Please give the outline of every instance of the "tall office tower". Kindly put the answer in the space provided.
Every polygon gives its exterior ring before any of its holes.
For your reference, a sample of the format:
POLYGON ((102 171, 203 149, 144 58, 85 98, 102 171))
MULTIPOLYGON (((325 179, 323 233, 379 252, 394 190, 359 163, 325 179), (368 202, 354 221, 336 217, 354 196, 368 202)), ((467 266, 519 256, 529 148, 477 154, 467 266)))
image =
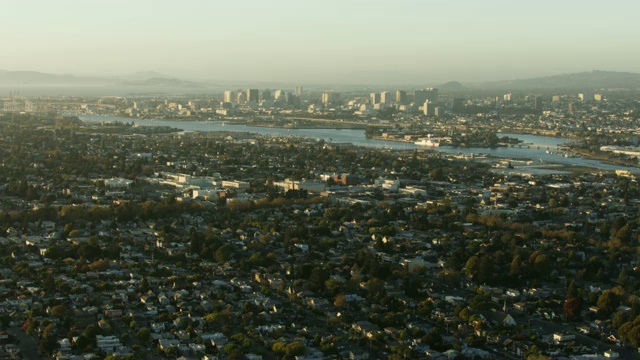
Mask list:
POLYGON ((247 91, 246 102, 258 102, 259 98, 259 90, 257 89, 248 89, 247 91))
POLYGON ((461 98, 454 98, 452 106, 452 112, 457 113, 463 112, 464 108, 464 103, 465 99, 461 98))
POLYGON ((280 98, 284 98, 284 91, 280 89, 278 89, 274 91, 274 99, 277 100, 283 100, 280 98))
POLYGON ((542 111, 543 107, 542 101, 542 97, 540 96, 536 96, 534 99, 534 107, 536 111, 542 111))
POLYGON ((415 90, 414 93, 414 102, 417 104, 424 104, 425 101, 427 101, 428 97, 426 89, 421 89, 423 90, 415 90))
POLYGON ((322 93, 321 101, 324 106, 326 106, 331 105, 337 103, 337 102, 339 98, 339 94, 332 91, 326 91, 322 93))
POLYGON ((406 104, 407 98, 407 96, 406 91, 401 90, 397 90, 396 93, 396 102, 399 104, 406 104))
POLYGON ((436 102, 438 99, 438 90, 434 88, 426 88, 428 89, 415 90, 414 93, 413 97, 414 97, 413 101, 417 104, 422 104, 426 101, 428 100, 431 102, 436 102))
POLYGON ((512 99, 512 94, 510 93, 508 93, 503 95, 503 100, 506 101, 511 101, 512 99))
POLYGON ((428 100, 426 100, 423 105, 423 111, 424 115, 434 115, 435 113, 435 104, 431 102, 428 100))
POLYGON ((381 101, 381 94, 379 93, 370 93, 370 99, 371 105, 379 104, 381 101))
POLYGON ((262 100, 270 100, 272 99, 271 92, 269 89, 267 89, 262 92, 262 100))
POLYGON ((391 93, 385 91, 380 94, 380 103, 388 104, 392 102, 392 97, 391 93))
POLYGON ((571 101, 568 105, 568 111, 571 113, 573 113, 574 109, 574 103, 572 102, 571 101))
POLYGON ((295 95, 290 92, 286 92, 286 93, 284 96, 285 102, 290 105, 297 106, 301 105, 300 104, 300 97, 295 95))
POLYGON ((427 96, 426 100, 428 100, 431 102, 437 102, 438 98, 438 89, 436 88, 428 88, 423 90, 426 91, 427 96))
POLYGON ((598 93, 596 93, 595 95, 594 93, 593 99, 598 102, 603 101, 604 97, 602 94, 598 93))
POLYGON ((333 98, 333 92, 328 91, 324 91, 321 97, 321 103, 325 106, 329 105, 332 102, 333 98))
POLYGON ((557 95, 553 95, 552 98, 552 102, 560 102, 561 98, 561 96, 557 95))
POLYGON ((295 89, 295 95, 299 97, 300 96, 301 96, 303 91, 303 87, 301 86, 296 86, 295 89))
POLYGON ((239 90, 236 96, 236 103, 239 104, 243 104, 246 100, 246 96, 244 92, 239 90))
POLYGON ((225 91, 224 93, 223 102, 232 103, 236 100, 235 95, 236 94, 232 91, 225 91))

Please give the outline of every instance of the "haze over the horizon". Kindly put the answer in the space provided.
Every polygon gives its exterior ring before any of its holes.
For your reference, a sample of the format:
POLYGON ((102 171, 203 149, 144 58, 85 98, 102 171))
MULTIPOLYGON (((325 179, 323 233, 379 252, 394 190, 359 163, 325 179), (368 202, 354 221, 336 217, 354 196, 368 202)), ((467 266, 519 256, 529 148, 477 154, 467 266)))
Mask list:
POLYGON ((256 81, 276 81, 298 83, 354 82, 408 80, 419 82, 482 81, 523 78, 599 69, 604 70, 640 72, 637 15, 640 9, 640 2, 625 0, 605 3, 601 1, 548 1, 527 2, 500 0, 421 1, 331 0, 312 2, 296 0, 245 0, 241 2, 193 0, 179 2, 164 0, 110 1, 62 0, 6 0, 0 13, 1 69, 38 71, 59 74, 92 75, 119 75, 140 71, 156 71, 174 76, 201 80, 256 81))

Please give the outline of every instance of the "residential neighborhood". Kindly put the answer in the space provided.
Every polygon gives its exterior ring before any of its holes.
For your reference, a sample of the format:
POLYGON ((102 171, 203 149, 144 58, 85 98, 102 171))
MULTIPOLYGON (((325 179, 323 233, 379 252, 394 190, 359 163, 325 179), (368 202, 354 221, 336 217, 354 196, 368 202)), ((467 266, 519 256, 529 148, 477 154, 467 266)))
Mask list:
POLYGON ((638 260, 638 186, 635 172, 549 165, 527 173, 527 160, 445 154, 424 149, 367 148, 309 138, 229 132, 184 131, 166 126, 150 127, 124 122, 87 122, 72 116, 10 113, 0 116, 0 275, 1 358, 110 359, 176 358, 193 359, 397 359, 638 358, 640 315, 638 260))

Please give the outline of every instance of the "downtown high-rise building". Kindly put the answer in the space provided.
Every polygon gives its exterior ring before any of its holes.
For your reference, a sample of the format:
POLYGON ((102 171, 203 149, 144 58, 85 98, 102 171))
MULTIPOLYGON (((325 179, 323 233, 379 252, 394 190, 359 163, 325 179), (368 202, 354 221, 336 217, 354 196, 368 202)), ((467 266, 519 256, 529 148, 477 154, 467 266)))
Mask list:
POLYGON ((328 106, 334 104, 338 102, 340 96, 339 94, 332 91, 326 91, 322 93, 321 101, 324 106, 328 106))
POLYGON ((435 102, 438 100, 438 89, 434 88, 426 88, 428 89, 415 90, 414 93, 414 100, 413 98, 414 103, 418 104, 422 104, 426 101, 435 102))
POLYGON ((407 103, 407 96, 406 91, 401 90, 397 90, 396 93, 396 103, 402 105, 407 103))
POLYGON ((464 102, 465 104, 465 99, 461 98, 455 98, 453 99, 452 108, 452 112, 457 113, 463 112, 465 107, 464 102))
POLYGON ((300 96, 301 96, 303 91, 303 87, 301 86, 296 86, 295 89, 295 95, 299 97, 300 96))
POLYGON ((264 100, 270 100, 272 99, 272 95, 270 90, 268 89, 262 91, 262 95, 261 99, 264 100))
POLYGON ((370 93, 370 101, 371 105, 379 104, 381 101, 381 95, 382 94, 378 93, 373 92, 375 93, 370 93))
POLYGON ((534 107, 536 111, 541 112, 543 109, 542 97, 540 96, 535 96, 534 101, 534 107))
POLYGON ((230 103, 232 103, 236 101, 236 99, 234 91, 225 91, 224 94, 223 98, 223 102, 230 103))
POLYGON ((428 116, 430 115, 434 115, 435 113, 435 105, 434 103, 429 101, 430 100, 426 100, 423 104, 423 113, 428 116))
POLYGON ((243 104, 246 100, 246 96, 245 92, 239 90, 236 96, 236 103, 239 104, 243 104))
POLYGON ((392 95, 390 92, 384 91, 380 93, 380 103, 387 104, 391 104, 389 103, 393 102, 392 95))
POLYGON ((259 100, 259 90, 257 89, 248 89, 247 91, 246 98, 246 102, 256 102, 256 104, 259 100))

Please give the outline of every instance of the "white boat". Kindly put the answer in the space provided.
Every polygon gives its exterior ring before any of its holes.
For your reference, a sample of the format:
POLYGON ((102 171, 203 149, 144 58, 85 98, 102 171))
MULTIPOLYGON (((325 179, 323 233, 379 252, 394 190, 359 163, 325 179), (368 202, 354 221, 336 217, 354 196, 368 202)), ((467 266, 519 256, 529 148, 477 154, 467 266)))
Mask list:
POLYGON ((434 140, 432 140, 430 136, 426 139, 422 139, 414 143, 416 145, 430 147, 437 147, 441 144, 438 141, 434 140))

